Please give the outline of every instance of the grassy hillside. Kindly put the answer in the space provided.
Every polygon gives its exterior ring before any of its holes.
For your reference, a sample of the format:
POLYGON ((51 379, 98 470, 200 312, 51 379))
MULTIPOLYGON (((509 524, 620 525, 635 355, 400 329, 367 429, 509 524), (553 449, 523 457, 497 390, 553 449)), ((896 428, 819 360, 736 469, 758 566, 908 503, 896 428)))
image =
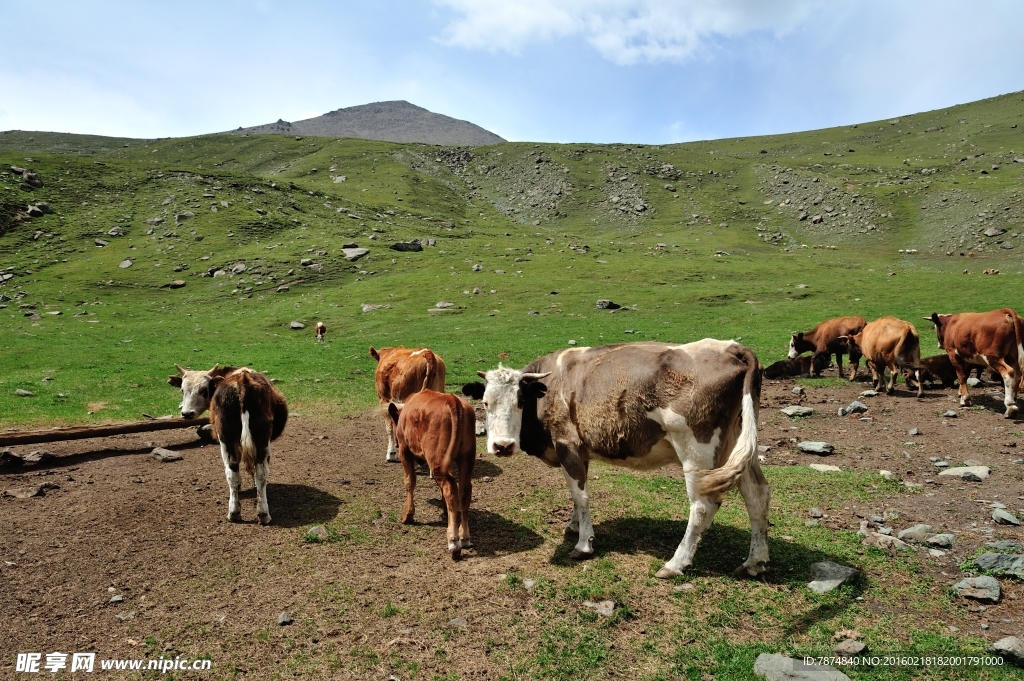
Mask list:
POLYGON ((14 276, 2 283, 0 405, 4 426, 118 420, 173 412, 178 400, 165 378, 174 365, 248 364, 273 376, 299 412, 347 413, 373 403, 371 345, 429 345, 445 357, 452 389, 500 360, 519 366, 574 339, 581 344, 647 339, 689 341, 708 336, 743 339, 767 363, 783 356, 790 332, 838 314, 899 315, 932 336, 921 316, 934 312, 1019 306, 1024 269, 1024 94, 1018 93, 953 108, 849 127, 785 135, 661 146, 510 143, 467 150, 343 139, 216 135, 184 139, 132 140, 33 132, 0 132, 0 269, 14 276), (11 165, 37 170, 45 186, 25 192, 11 165), (47 201, 54 213, 31 219, 18 213, 34 202, 47 201), (419 253, 389 250, 390 244, 415 239, 432 244, 419 253), (352 242, 371 251, 356 263, 345 260, 341 248, 352 242), (319 319, 329 326, 328 343, 315 345, 310 327, 319 319), (594 308, 599 297, 633 308, 612 313, 594 308), (448 311, 426 311, 442 300, 455 304, 448 311), (292 320, 308 324, 302 332, 288 329, 292 320))

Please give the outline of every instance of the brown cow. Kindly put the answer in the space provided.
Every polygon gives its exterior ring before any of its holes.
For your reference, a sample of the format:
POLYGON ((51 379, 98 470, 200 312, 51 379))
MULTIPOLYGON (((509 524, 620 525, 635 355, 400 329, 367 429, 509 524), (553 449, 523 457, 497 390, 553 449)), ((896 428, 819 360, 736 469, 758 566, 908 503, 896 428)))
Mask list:
POLYGON ((399 461, 393 429, 393 424, 389 411, 388 404, 392 402, 402 402, 415 393, 425 389, 444 392, 445 376, 445 364, 441 357, 427 348, 407 349, 403 347, 375 349, 372 345, 369 350, 370 354, 378 363, 375 375, 376 388, 388 438, 388 446, 386 454, 386 462, 395 463, 399 461))
POLYGON ((415 461, 425 461, 434 479, 440 488, 447 508, 448 522, 447 537, 449 550, 453 559, 459 560, 462 549, 472 548, 468 523, 468 515, 472 492, 472 474, 476 456, 475 413, 473 407, 465 400, 455 395, 425 389, 410 396, 402 407, 390 402, 388 410, 393 422, 399 457, 402 462, 406 495, 402 521, 407 524, 414 521, 414 493, 416 482, 415 461), (458 468, 458 482, 453 473, 454 468, 458 468))
POLYGON ((316 341, 321 343, 324 342, 327 329, 325 323, 318 321, 315 326, 315 335, 316 341))
POLYGON ((213 436, 219 440, 229 491, 228 519, 233 522, 241 521, 239 498, 240 488, 239 463, 253 477, 256 494, 258 524, 266 525, 271 522, 266 490, 269 471, 270 443, 283 432, 289 414, 284 396, 265 376, 247 368, 215 367, 208 371, 188 371, 175 364, 180 374, 169 376, 169 385, 182 388, 183 398, 180 409, 183 418, 194 418, 209 408, 213 436))
POLYGON ((901 368, 906 368, 912 371, 916 381, 918 398, 922 396, 923 392, 920 376, 920 343, 918 333, 911 323, 889 316, 867 323, 860 333, 848 337, 851 354, 855 349, 863 356, 872 373, 873 387, 880 391, 885 383, 885 369, 889 369, 891 378, 885 388, 887 393, 892 394, 901 368))
MULTIPOLYGON (((800 376, 806 375, 810 373, 812 366, 812 356, 801 356, 794 359, 780 360, 764 368, 764 377, 771 379, 800 376)), ((822 355, 820 358, 822 363, 828 363, 829 357, 822 355)), ((819 366, 819 373, 823 367, 819 366)))
MULTIPOLYGON (((952 364, 947 354, 942 354, 921 359, 921 370, 920 375, 922 381, 930 384, 941 383, 944 388, 952 388, 955 384, 957 377, 952 364)), ((985 367, 981 366, 967 366, 967 378, 970 379, 972 373, 976 373, 978 379, 982 379, 985 367)), ((903 374, 908 379, 908 388, 911 384, 912 373, 909 369, 904 369, 903 374)), ((997 380, 998 372, 991 370, 988 380, 997 380)))
POLYGON ((757 459, 757 424, 762 368, 752 351, 734 342, 706 339, 684 345, 648 342, 569 348, 540 358, 521 371, 504 367, 479 373, 485 380, 465 385, 464 393, 482 400, 487 413, 488 452, 508 456, 520 449, 551 466, 562 467, 575 508, 566 533, 578 533, 578 542, 569 557, 578 558, 592 555, 594 534, 587 487, 589 463, 594 460, 644 471, 672 464, 682 466, 690 504, 685 533, 673 557, 656 573, 659 578, 672 578, 691 565, 702 533, 708 528, 728 489, 738 485, 751 522, 750 553, 736 573, 753 576, 766 571, 769 487, 757 459))
POLYGON ((856 349, 848 347, 844 338, 860 333, 867 321, 861 316, 845 316, 821 322, 809 332, 799 332, 791 336, 788 358, 795 359, 803 352, 811 351, 813 360, 812 369, 813 376, 818 376, 823 368, 827 367, 829 363, 822 361, 834 354, 839 375, 843 376, 842 355, 849 354, 849 361, 852 366, 849 378, 850 382, 855 379, 861 356, 856 349))
POLYGON ((1024 386, 1024 323, 1012 308, 1003 309, 980 313, 940 314, 934 313, 928 318, 935 326, 939 347, 945 350, 960 382, 959 393, 961 406, 971 405, 966 378, 968 365, 988 366, 997 371, 1002 378, 1005 391, 1004 395, 1005 417, 1010 418, 1019 411, 1016 401, 1017 390, 1024 386))

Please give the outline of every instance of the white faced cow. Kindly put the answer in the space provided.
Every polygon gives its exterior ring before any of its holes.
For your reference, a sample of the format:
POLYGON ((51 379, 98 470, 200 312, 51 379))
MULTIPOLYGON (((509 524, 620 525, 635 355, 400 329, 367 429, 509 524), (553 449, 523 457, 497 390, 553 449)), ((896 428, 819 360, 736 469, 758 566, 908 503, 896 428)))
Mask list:
POLYGON ((649 342, 563 350, 534 361, 522 371, 501 367, 480 374, 486 382, 466 384, 463 392, 482 401, 487 413, 488 452, 505 457, 520 449, 552 466, 561 466, 574 502, 574 513, 566 531, 578 534, 578 542, 570 556, 576 558, 592 555, 594 534, 586 485, 589 461, 596 460, 645 471, 669 464, 682 464, 691 508, 685 534, 674 555, 656 575, 660 578, 674 577, 691 564, 701 536, 713 520, 724 493, 737 484, 746 504, 751 524, 751 553, 736 573, 753 576, 763 572, 768 561, 767 528, 770 491, 757 460, 757 422, 762 370, 753 352, 735 342, 707 339, 683 345, 649 342))
POLYGON ((229 489, 228 519, 233 522, 241 521, 239 498, 240 486, 239 463, 243 464, 249 474, 253 477, 256 494, 258 522, 264 526, 271 522, 266 492, 269 469, 269 443, 281 434, 287 421, 288 411, 284 396, 265 376, 247 368, 215 367, 208 371, 188 371, 175 364, 179 374, 169 376, 169 384, 182 389, 183 398, 180 408, 182 418, 196 418, 209 408, 213 434, 219 441, 229 489))

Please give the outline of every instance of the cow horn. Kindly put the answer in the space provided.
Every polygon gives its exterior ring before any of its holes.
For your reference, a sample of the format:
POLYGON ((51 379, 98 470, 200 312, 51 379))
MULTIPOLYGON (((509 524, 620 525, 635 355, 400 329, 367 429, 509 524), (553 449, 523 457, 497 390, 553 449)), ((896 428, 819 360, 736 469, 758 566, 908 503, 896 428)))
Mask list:
POLYGON ((538 380, 549 376, 551 372, 546 372, 544 373, 523 373, 521 378, 528 380, 538 380))
POLYGON ((174 365, 178 371, 180 375, 185 375, 186 371, 181 367, 177 364, 175 363, 174 365))
POLYGON ((216 363, 213 368, 207 372, 209 375, 213 375, 214 373, 218 368, 220 363, 216 363))
POLYGON ((477 371, 477 375, 482 378, 486 379, 486 372, 484 371, 477 371))

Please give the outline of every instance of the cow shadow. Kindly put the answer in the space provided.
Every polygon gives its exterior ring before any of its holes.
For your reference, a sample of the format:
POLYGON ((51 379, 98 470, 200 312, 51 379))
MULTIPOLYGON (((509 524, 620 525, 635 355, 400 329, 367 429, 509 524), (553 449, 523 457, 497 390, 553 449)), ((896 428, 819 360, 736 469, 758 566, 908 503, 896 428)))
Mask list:
MULTIPOLYGON (((471 507, 469 513, 469 528, 476 556, 495 556, 528 551, 537 548, 545 542, 541 535, 524 525, 511 521, 497 513, 471 507)), ((438 509, 442 515, 441 519, 424 523, 415 522, 413 523, 442 528, 447 528, 446 510, 442 499, 436 498, 427 499, 428 504, 438 509)))
MULTIPOLYGON (((55 455, 39 463, 33 464, 26 463, 21 465, 9 464, 0 468, 0 474, 21 473, 57 469, 113 457, 148 454, 154 450, 153 446, 127 448, 104 448, 87 450, 68 454, 55 455)), ((210 443, 198 439, 191 442, 168 445, 161 445, 162 448, 174 451, 186 451, 200 448, 210 443)), ((30 445, 19 445, 18 450, 46 450, 46 443, 30 445)))
MULTIPOLYGON (((473 480, 478 480, 485 477, 495 478, 503 473, 503 469, 499 466, 489 461, 477 458, 474 465, 472 477, 473 480)), ((431 478, 429 469, 424 459, 416 459, 416 475, 419 477, 431 478)), ((458 479, 458 466, 457 464, 452 467, 452 474, 458 479)))
MULTIPOLYGON (((342 501, 334 495, 308 485, 280 483, 267 483, 267 494, 273 526, 288 528, 300 527, 328 522, 336 518, 342 501)), ((255 499, 255 488, 249 487, 242 489, 239 495, 240 499, 255 499)))

